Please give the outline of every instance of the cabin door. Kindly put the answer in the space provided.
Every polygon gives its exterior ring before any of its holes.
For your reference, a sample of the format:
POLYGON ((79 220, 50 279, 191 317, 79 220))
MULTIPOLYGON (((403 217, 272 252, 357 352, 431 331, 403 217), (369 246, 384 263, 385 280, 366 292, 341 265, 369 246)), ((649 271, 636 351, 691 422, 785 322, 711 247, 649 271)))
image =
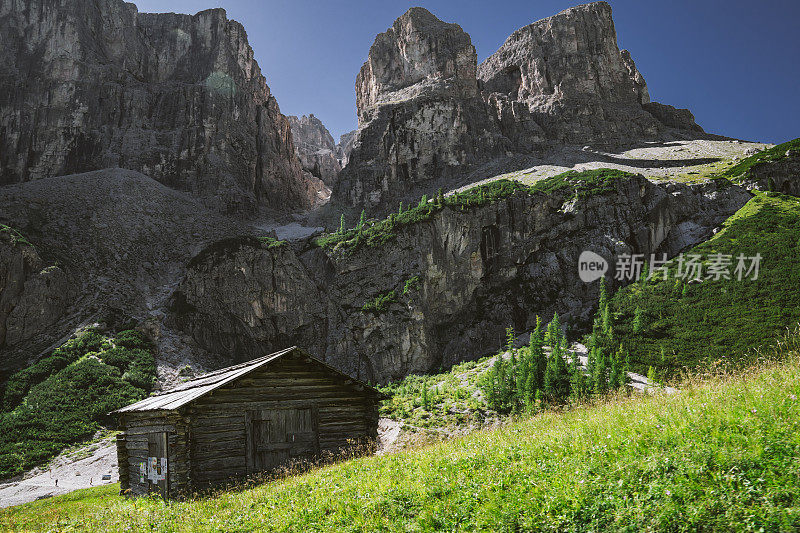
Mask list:
POLYGON ((148 460, 146 466, 146 478, 148 493, 157 493, 166 499, 169 494, 167 439, 167 432, 148 433, 148 460))
POLYGON ((246 415, 247 433, 247 461, 248 473, 272 471, 293 461, 310 460, 319 450, 318 424, 315 408, 257 410, 248 411, 246 415))

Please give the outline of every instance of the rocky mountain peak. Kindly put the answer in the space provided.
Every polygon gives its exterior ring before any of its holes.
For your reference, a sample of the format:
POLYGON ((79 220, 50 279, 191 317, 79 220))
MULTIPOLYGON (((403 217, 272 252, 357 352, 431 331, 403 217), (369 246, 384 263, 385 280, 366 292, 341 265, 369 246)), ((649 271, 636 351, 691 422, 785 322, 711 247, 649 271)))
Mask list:
POLYGON ((0 5, 0 87, 5 96, 0 99, 0 185, 112 167, 137 170, 168 186, 193 193, 218 210, 234 213, 251 211, 263 205, 285 211, 310 207, 320 184, 306 180, 294 153, 289 124, 281 112, 252 53, 243 25, 227 19, 224 9, 210 9, 193 15, 139 13, 135 5, 116 0, 97 2, 89 0, 55 3, 23 0, 0 5))
POLYGON ((335 183, 342 166, 339 154, 339 149, 332 136, 320 119, 312 114, 300 116, 287 116, 290 123, 296 152, 300 160, 303 172, 323 181, 328 187, 335 183))
POLYGON ((408 89, 418 84, 427 87, 431 85, 443 85, 463 96, 474 96, 477 92, 476 72, 477 54, 469 36, 458 24, 443 22, 424 8, 413 7, 395 21, 391 28, 377 36, 370 50, 368 59, 362 67, 356 79, 356 95, 359 120, 363 121, 367 108, 383 101, 412 96, 416 91, 408 89), (405 95, 387 96, 405 90, 405 95))
POLYGON ((344 170, 333 196, 351 205, 386 213, 398 203, 436 192, 436 187, 458 187, 456 181, 471 173, 520 170, 531 155, 566 145, 620 146, 647 139, 659 139, 701 131, 690 112, 651 102, 647 85, 628 51, 619 49, 611 7, 604 1, 569 8, 555 15, 527 25, 512 33, 501 47, 478 66, 471 39, 458 25, 442 22, 423 8, 412 8, 383 33, 378 35, 356 80, 359 127, 348 167, 344 170))
POLYGON ((611 7, 605 2, 597 2, 569 8, 555 15, 530 24, 514 32, 498 50, 478 67, 478 76, 484 83, 485 91, 506 93, 520 100, 573 99, 588 97, 610 103, 639 103, 640 86, 647 90, 644 80, 635 68, 629 53, 623 56, 618 47, 611 7))

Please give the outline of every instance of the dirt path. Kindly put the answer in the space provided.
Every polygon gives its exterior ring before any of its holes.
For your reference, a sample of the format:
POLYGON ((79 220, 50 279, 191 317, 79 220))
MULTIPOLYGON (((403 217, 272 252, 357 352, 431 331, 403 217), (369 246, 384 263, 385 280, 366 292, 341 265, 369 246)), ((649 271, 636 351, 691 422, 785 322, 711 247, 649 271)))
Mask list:
POLYGON ((22 479, 0 484, 0 508, 13 506, 94 486, 118 482, 117 456, 114 435, 75 451, 63 453, 54 459, 48 469, 35 469, 25 475, 22 479), (109 479, 103 479, 104 474, 109 479))

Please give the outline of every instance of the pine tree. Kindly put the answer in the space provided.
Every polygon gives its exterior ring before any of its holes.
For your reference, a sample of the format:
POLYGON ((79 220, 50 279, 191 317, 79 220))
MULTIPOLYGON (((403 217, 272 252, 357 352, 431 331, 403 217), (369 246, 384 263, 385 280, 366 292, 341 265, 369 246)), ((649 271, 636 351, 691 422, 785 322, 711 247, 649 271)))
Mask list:
POLYGON ((544 385, 545 394, 551 401, 556 402, 563 401, 569 396, 570 380, 570 373, 564 358, 565 350, 565 340, 560 328, 560 322, 556 313, 553 319, 548 326, 547 334, 548 342, 551 348, 550 355, 547 360, 547 365, 545 370, 544 385))
POLYGON ((553 317, 547 328, 544 339, 544 343, 551 346, 560 338, 561 334, 561 327, 559 318, 557 312, 556 312, 553 317))
POLYGON ((569 368, 570 378, 570 393, 572 397, 580 401, 586 397, 586 391, 585 376, 583 368, 581 366, 578 352, 573 352, 573 353, 569 368))
POLYGON ((401 215, 403 212, 403 203, 402 200, 399 204, 398 213, 398 215, 401 215))
POLYGON ((623 362, 625 355, 622 345, 620 345, 618 350, 612 357, 611 361, 610 382, 610 387, 615 390, 619 389, 624 384, 623 371, 623 362))
POLYGON ((598 348, 596 345, 590 345, 592 346, 588 349, 586 370, 589 376, 594 376, 594 373, 596 365, 596 356, 598 348))
POLYGON ((506 328, 506 343, 505 350, 511 353, 513 358, 515 343, 516 345, 516 337, 515 332, 513 327, 510 326, 506 328))
POLYGON ((366 217, 365 210, 362 210, 359 222, 357 227, 360 231, 365 225, 366 221, 366 217))
POLYGON ((536 326, 530 337, 529 349, 531 362, 531 371, 533 375, 533 389, 529 388, 529 392, 533 393, 534 391, 543 389, 544 385, 544 380, 547 364, 547 358, 544 351, 544 343, 541 324, 541 320, 537 315, 536 326))
POLYGON ((606 393, 608 389, 608 383, 607 370, 608 364, 604 349, 598 349, 597 358, 595 365, 595 372, 593 378, 594 390, 595 394, 602 395, 606 393))
POLYGON ((602 312, 602 310, 606 308, 608 304, 607 293, 607 289, 606 285, 605 276, 600 278, 600 292, 598 306, 598 310, 602 312))
POLYGON ((629 375, 630 369, 630 352, 626 350, 625 354, 625 358, 622 375, 622 387, 624 387, 626 392, 629 392, 628 384, 630 383, 630 379, 629 375))
POLYGON ((436 202, 439 207, 440 207, 444 206, 444 202, 445 202, 444 198, 444 194, 442 188, 439 188, 437 192, 436 202))
POLYGON ((612 327, 610 314, 610 310, 607 304, 602 310, 602 333, 607 336, 610 336, 610 332, 612 327))
POLYGON ((647 378, 650 385, 654 387, 658 386, 658 382, 655 370, 652 365, 650 365, 648 371, 647 378))

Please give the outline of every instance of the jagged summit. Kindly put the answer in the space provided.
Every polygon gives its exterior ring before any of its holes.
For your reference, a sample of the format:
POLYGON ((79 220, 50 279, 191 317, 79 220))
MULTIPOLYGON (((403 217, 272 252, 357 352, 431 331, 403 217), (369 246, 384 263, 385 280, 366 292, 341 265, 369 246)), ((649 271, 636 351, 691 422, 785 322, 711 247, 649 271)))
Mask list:
POLYGON ((419 83, 447 80, 452 85, 458 85, 462 95, 474 95, 478 91, 475 75, 477 63, 477 54, 469 36, 458 24, 443 22, 422 7, 413 7, 395 21, 387 31, 377 36, 370 50, 369 56, 356 78, 356 96, 359 121, 367 120, 367 108, 378 103, 392 100, 391 94, 419 83))
POLYGON ((59 3, 27 1, 4 3, 0 11, 0 89, 0 185, 111 167, 119 167, 139 171, 173 188, 188 191, 217 209, 237 214, 263 206, 295 211, 310 206, 317 184, 306 181, 294 152, 290 129, 255 60, 243 26, 227 18, 224 9, 209 9, 193 15, 139 13, 135 5, 116 0, 97 2, 86 0, 59 3))
POLYGON ((334 195, 344 203, 383 212, 393 209, 397 202, 435 190, 489 162, 537 153, 548 147, 567 144, 617 146, 645 140, 663 139, 691 134, 702 132, 690 112, 650 102, 648 89, 629 52, 619 50, 611 7, 603 1, 571 8, 516 30, 496 52, 477 66, 477 54, 468 34, 456 24, 443 22, 423 8, 413 8, 397 19, 387 31, 378 35, 355 82, 359 127, 355 148, 334 195))

